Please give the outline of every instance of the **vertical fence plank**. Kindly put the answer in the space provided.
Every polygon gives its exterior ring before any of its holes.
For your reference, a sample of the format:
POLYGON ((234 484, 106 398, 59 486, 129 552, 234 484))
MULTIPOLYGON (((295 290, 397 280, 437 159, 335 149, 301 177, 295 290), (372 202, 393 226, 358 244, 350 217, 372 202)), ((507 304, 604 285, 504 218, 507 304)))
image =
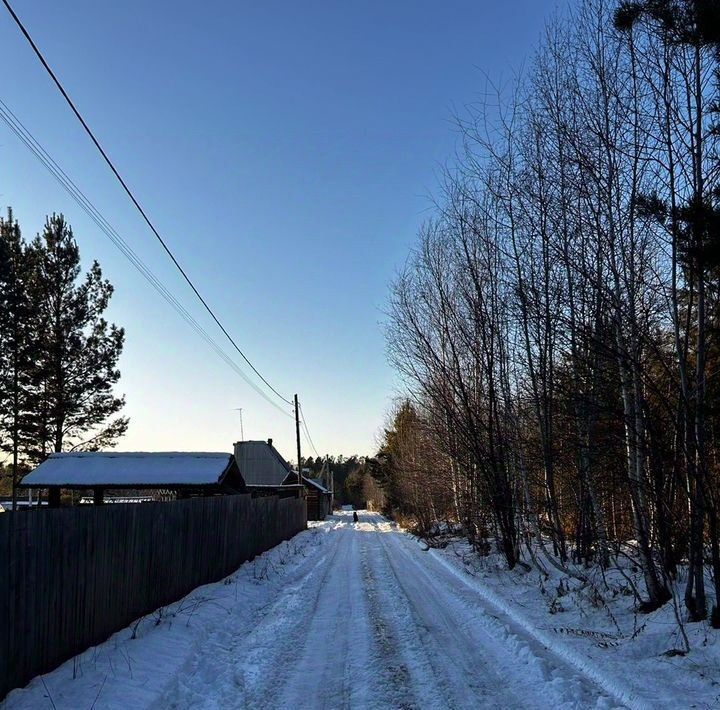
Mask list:
POLYGON ((3 514, 0 518, 0 576, 0 616, 0 656, 3 660, 0 664, 0 697, 4 696, 11 686, 11 677, 9 673, 10 641, 10 589, 9 578, 11 562, 11 520, 3 514))

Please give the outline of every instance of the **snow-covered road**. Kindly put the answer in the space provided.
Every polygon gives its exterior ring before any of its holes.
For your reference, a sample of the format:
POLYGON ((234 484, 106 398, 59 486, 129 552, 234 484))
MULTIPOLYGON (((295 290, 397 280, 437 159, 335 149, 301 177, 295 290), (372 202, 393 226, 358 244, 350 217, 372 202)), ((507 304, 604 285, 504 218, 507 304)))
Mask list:
POLYGON ((224 630, 209 639, 197 655, 195 666, 178 676, 176 687, 160 701, 161 706, 224 708, 236 707, 269 708, 500 708, 613 706, 592 682, 569 669, 530 639, 519 639, 505 621, 487 609, 474 591, 416 542, 377 514, 363 512, 355 525, 350 513, 340 514, 330 526, 329 536, 320 556, 308 558, 248 634, 233 637, 224 630))
POLYGON ((424 550, 418 542, 375 513, 360 512, 360 522, 353 524, 352 513, 342 513, 243 567, 224 582, 203 587, 159 616, 146 620, 133 640, 125 630, 86 654, 79 661, 70 662, 7 698, 7 708, 157 708, 607 708, 620 706, 579 669, 570 666, 485 598, 444 560, 424 550))

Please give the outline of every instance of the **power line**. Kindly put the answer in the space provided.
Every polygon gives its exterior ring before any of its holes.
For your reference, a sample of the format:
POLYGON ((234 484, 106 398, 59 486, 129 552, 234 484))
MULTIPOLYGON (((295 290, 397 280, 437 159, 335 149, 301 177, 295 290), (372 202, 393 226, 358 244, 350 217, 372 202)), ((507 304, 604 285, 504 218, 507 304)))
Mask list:
POLYGON ((97 209, 2 100, 0 100, 0 117, 48 170, 77 203, 152 286, 173 308, 216 352, 223 360, 257 392, 271 404, 284 414, 292 416, 284 410, 250 379, 162 283, 143 262, 140 258, 107 221, 97 209))
POLYGON ((291 417, 290 413, 283 409, 272 399, 252 380, 245 373, 204 328, 195 319, 172 293, 168 290, 72 180, 5 103, 0 98, 0 118, 55 178, 74 200, 88 215, 117 248, 163 298, 216 353, 219 357, 264 399, 286 416, 291 417))
POLYGON ((301 405, 299 404, 300 415, 305 434, 308 441, 311 447, 315 453, 317 457, 321 457, 313 442, 305 419, 303 410, 301 405))
POLYGON ((253 371, 272 392, 287 404, 292 405, 292 401, 281 395, 256 368, 237 344, 215 314, 178 261, 122 177, 79 111, 25 27, 11 6, 8 0, 3 0, 3 3, 38 58, 88 135, 136 208, 178 270, 209 314, 234 348, 253 371))

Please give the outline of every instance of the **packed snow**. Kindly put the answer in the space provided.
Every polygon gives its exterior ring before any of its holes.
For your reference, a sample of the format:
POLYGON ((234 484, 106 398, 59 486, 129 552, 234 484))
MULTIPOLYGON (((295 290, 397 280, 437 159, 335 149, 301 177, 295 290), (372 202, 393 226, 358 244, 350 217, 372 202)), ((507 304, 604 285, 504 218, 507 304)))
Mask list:
POLYGON ((660 655, 675 642, 669 628, 652 626, 666 623, 668 612, 660 610, 635 622, 635 634, 619 607, 611 611, 583 597, 587 590, 564 588, 548 593, 534 572, 501 570, 488 558, 480 559, 457 539, 441 550, 429 548, 377 514, 361 511, 359 523, 353 523, 351 511, 342 511, 243 566, 223 581, 201 587, 183 599, 144 618, 48 674, 9 694, 2 709, 153 708, 523 708, 708 707, 719 703, 716 643, 711 632, 702 650, 683 657, 660 655))

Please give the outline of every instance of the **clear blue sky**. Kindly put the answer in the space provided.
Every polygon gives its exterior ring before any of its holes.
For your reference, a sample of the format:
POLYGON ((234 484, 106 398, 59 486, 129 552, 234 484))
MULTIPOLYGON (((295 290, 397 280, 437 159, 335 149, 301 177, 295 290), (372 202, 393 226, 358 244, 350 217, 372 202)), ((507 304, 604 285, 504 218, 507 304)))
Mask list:
MULTIPOLYGON (((475 100, 484 87, 484 72, 497 81, 508 77, 530 56, 555 3, 548 0, 484 1, 252 2, 128 0, 124 2, 15 0, 14 6, 79 107, 187 270, 255 364, 282 393, 299 393, 319 453, 371 453, 396 383, 386 361, 381 324, 388 283, 402 263, 429 208, 439 166, 452 157, 457 138, 450 121, 454 110, 475 100)), ((287 458, 295 458, 293 422, 275 411, 239 378, 159 298, 7 128, 0 123, 0 205, 12 205, 28 238, 41 228, 46 213, 63 211, 73 226, 85 261, 97 258, 116 289, 110 315, 127 332, 120 390, 126 394, 131 426, 120 450, 227 450, 239 436, 238 407, 244 407, 245 438, 273 437, 287 458)), ((116 183, 3 8, 0 18, 1 97, 141 256, 210 330, 210 323, 116 183)))

